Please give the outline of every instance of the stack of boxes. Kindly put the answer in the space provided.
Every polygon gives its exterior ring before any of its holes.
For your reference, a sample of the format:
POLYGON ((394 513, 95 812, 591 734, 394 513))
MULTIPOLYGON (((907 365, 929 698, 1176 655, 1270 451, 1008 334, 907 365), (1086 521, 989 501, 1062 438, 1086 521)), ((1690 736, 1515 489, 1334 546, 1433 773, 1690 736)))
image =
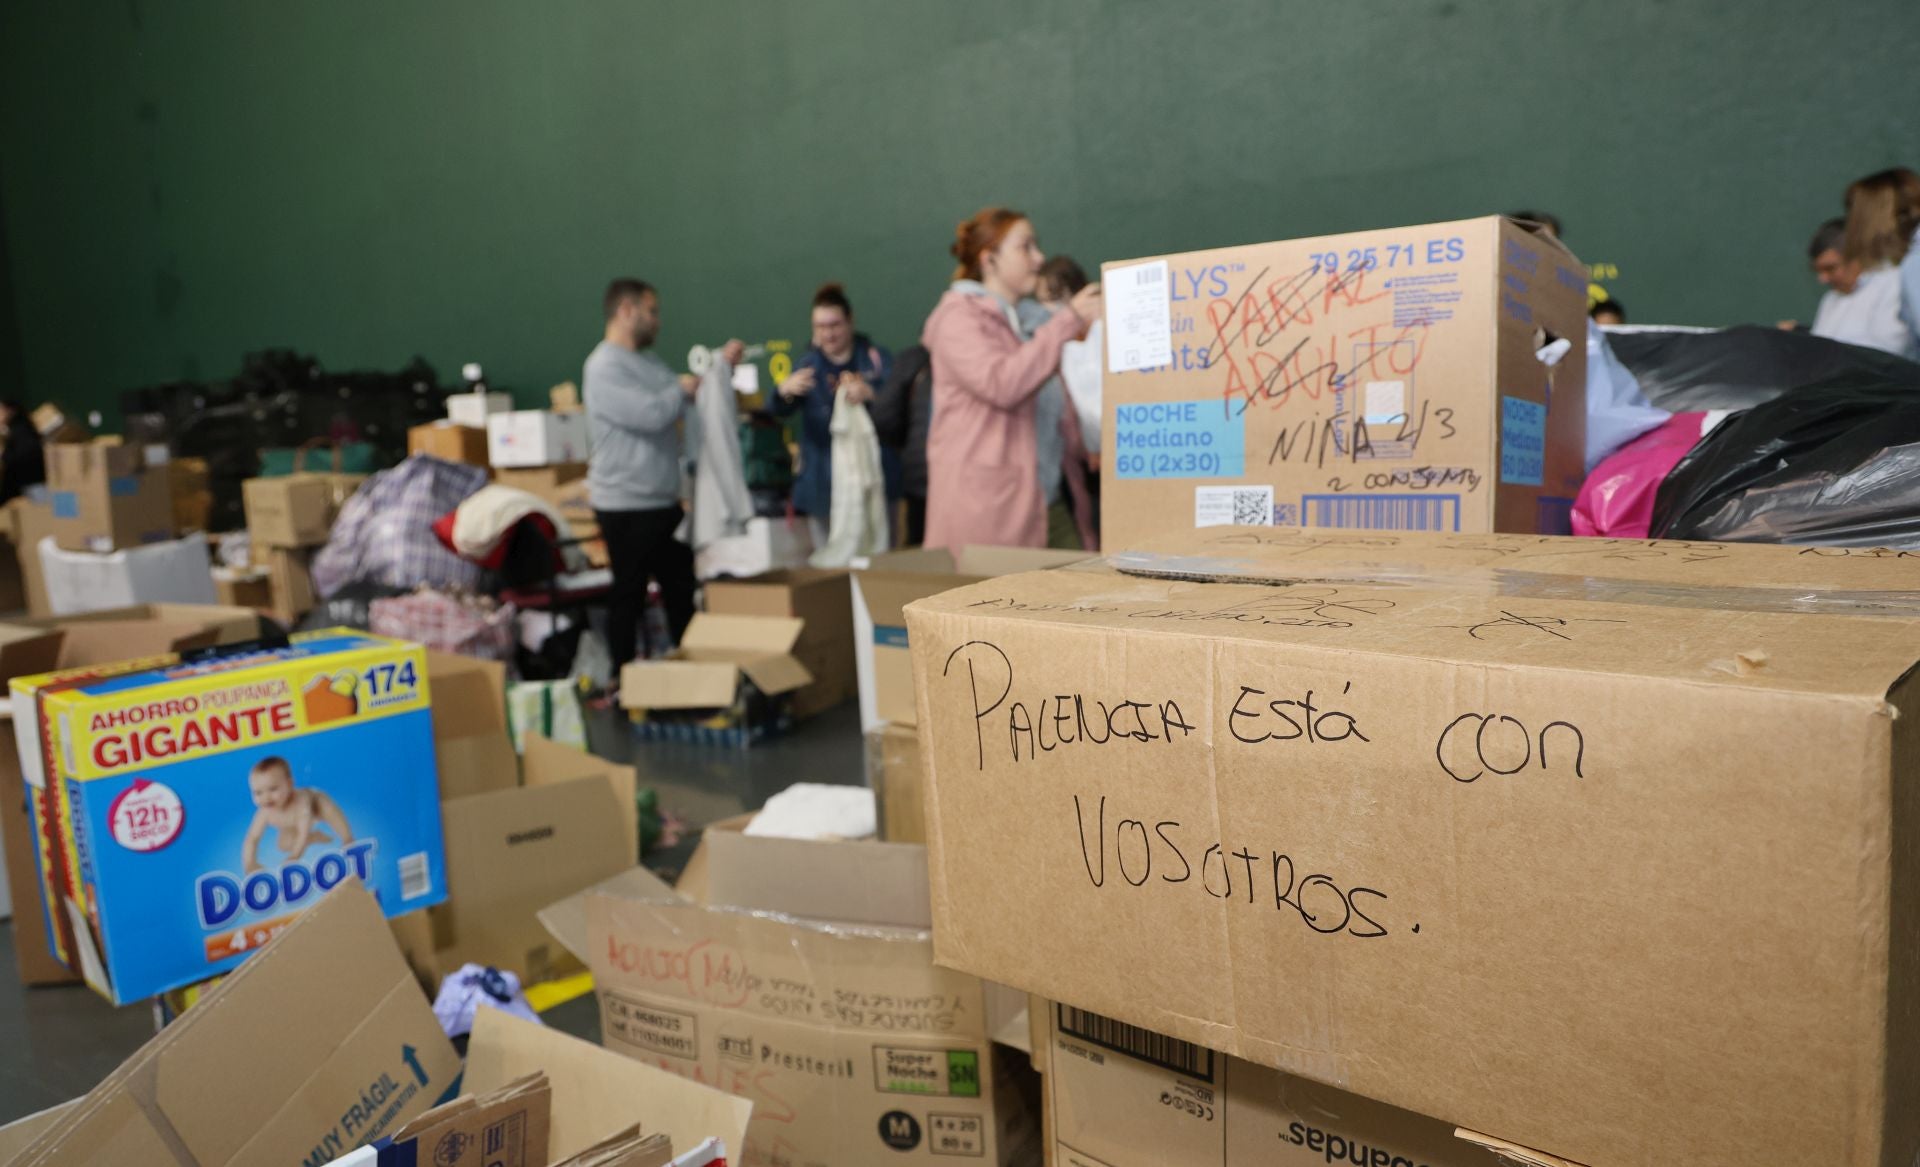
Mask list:
POLYGON ((447 414, 446 419, 412 427, 408 432, 408 451, 410 455, 423 453, 443 460, 481 466, 487 466, 487 425, 490 415, 511 411, 512 399, 507 393, 482 391, 453 394, 447 398, 447 414))
MULTIPOLYGON (((311 558, 315 549, 326 542, 337 513, 365 476, 334 473, 300 472, 282 477, 249 479, 242 488, 253 563, 267 572, 268 608, 276 618, 291 625, 317 604, 311 577, 311 558)), ((249 585, 235 580, 225 586, 238 589, 249 585)))

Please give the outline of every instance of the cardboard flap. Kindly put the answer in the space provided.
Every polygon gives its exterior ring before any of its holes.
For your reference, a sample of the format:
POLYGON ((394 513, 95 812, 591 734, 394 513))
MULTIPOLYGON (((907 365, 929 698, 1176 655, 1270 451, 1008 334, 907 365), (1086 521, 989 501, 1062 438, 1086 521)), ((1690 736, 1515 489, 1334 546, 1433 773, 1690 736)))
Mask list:
POLYGON ((639 863, 639 821, 637 768, 612 762, 574 747, 555 742, 538 733, 528 732, 524 738, 522 758, 524 784, 529 787, 549 785, 586 777, 600 777, 608 782, 622 811, 626 838, 633 843, 629 863, 639 863))
POLYGON ((443 805, 448 887, 460 890, 440 909, 452 931, 449 950, 437 954, 438 964, 448 968, 471 961, 510 970, 525 980, 549 979, 564 969, 535 913, 553 900, 620 872, 633 863, 633 847, 605 774, 448 800, 443 805))
POLYGON ((795 657, 783 654, 761 657, 743 662, 740 667, 762 693, 772 696, 797 690, 812 682, 812 675, 795 657))
POLYGON ((184 1015, 152 1039, 41 1135, 19 1162, 49 1167, 110 1162, 173 1162, 170 1145, 203 1167, 303 1161, 321 1146, 345 1150, 392 1131, 432 1106, 459 1073, 459 1060, 401 958, 373 896, 355 882, 335 888, 184 1015), (349 1131, 341 1125, 365 1087, 385 1075, 416 1088, 349 1131), (261 1057, 261 1034, 275 1034, 273 1056, 261 1057))
POLYGON ((931 910, 926 849, 918 844, 837 841, 829 842, 750 836, 739 831, 707 829, 702 841, 707 853, 706 902, 829 922, 923 929, 931 928, 931 910))
POLYGON ((586 904, 589 898, 597 895, 641 902, 671 904, 687 902, 679 893, 644 867, 635 866, 550 904, 536 913, 538 921, 565 949, 583 962, 588 964, 588 934, 586 904))
POLYGON ((425 651, 432 702, 435 738, 466 736, 497 731, 504 735, 507 728, 505 709, 505 666, 500 662, 429 650, 425 651))
POLYGON ((741 615, 722 615, 711 613, 696 613, 681 639, 681 647, 690 654, 709 649, 740 651, 756 654, 773 654, 790 653, 799 639, 804 622, 797 617, 741 615))
POLYGON ((709 1138, 722 1138, 731 1157, 742 1155, 752 1103, 550 1028, 484 1008, 476 1014, 469 1044, 464 1089, 474 1093, 490 1091, 533 1071, 545 1072, 552 1091, 548 1155, 538 1161, 562 1161, 637 1123, 646 1132, 667 1135, 675 1145, 690 1150, 709 1138))
POLYGON ((732 705, 738 685, 740 670, 736 664, 722 661, 668 660, 637 661, 627 664, 621 671, 620 702, 627 709, 672 709, 723 708, 732 705))

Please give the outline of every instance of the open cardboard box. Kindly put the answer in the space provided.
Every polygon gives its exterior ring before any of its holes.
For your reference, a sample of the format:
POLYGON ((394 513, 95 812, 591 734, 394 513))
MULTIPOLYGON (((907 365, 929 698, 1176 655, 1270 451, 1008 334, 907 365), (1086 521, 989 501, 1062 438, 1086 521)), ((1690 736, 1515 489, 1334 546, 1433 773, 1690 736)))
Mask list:
POLYGON ((1023 997, 932 964, 924 848, 873 842, 815 842, 747 836, 735 824, 708 829, 696 864, 704 902, 695 902, 637 867, 540 913, 555 937, 583 954, 596 979, 606 1048, 743 1095, 756 1103, 740 1163, 830 1162, 838 1165, 940 1163, 953 1154, 1005 1165, 1031 1149, 1039 1130, 1020 1086, 1026 1058, 996 1051, 991 1037, 1025 1006, 1023 997))
POLYGON ((797 618, 696 613, 672 657, 631 662, 622 668, 620 698, 623 709, 648 713, 687 714, 713 710, 712 721, 722 721, 735 728, 758 730, 778 723, 784 711, 783 698, 807 685, 813 677, 793 654, 805 622, 797 618))
POLYGON ((100 1164, 192 1164, 196 1167, 245 1167, 252 1164, 320 1163, 391 1132, 450 1093, 462 1066, 391 940, 379 907, 357 881, 337 887, 79 1100, 33 1122, 33 1140, 11 1161, 12 1167, 95 1167, 100 1164))
MULTIPOLYGON (((551 901, 631 867, 637 860, 636 771, 530 733, 524 758, 525 784, 442 801, 449 899, 441 905, 394 919, 392 928, 419 980, 434 992, 443 978, 470 961, 510 971, 527 984, 579 972, 580 965, 539 923, 535 914, 551 901)), ((503 735, 499 747, 511 761, 512 752, 503 735)))
POLYGON ((863 732, 872 733, 888 723, 911 728, 918 722, 904 608, 912 601, 999 575, 1057 567, 1087 558, 1085 552, 967 545, 957 557, 945 548, 912 548, 872 556, 866 567, 853 571, 851 580, 856 672, 863 732))
POLYGON ((811 717, 854 695, 857 689, 848 573, 843 569, 793 568, 772 571, 745 579, 712 579, 704 585, 706 611, 713 614, 791 617, 804 621, 793 652, 812 677, 811 682, 794 693, 791 702, 795 718, 811 717))
POLYGON ((487 1093, 534 1071, 544 1072, 552 1089, 547 1161, 559 1162, 638 1122, 643 1132, 669 1135, 677 1152, 687 1152, 707 1138, 721 1138, 730 1155, 737 1156, 744 1146, 753 1104, 749 1101, 621 1055, 552 1029, 489 1008, 476 1013, 468 1048, 463 1088, 470 1093, 487 1093))

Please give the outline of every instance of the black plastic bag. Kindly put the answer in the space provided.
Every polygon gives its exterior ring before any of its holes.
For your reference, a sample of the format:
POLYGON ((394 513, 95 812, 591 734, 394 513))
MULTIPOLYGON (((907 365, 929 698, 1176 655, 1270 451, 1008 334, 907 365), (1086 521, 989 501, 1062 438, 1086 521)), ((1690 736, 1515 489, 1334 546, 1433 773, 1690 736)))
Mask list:
POLYGON ((1854 374, 1803 387, 1726 419, 1688 453, 1658 488, 1650 534, 1663 538, 1920 549, 1920 367, 1901 361, 1912 372, 1904 378, 1854 374))
POLYGON ((1799 332, 1756 326, 1744 326, 1709 332, 1646 330, 1608 331, 1607 338, 1615 356, 1633 373, 1652 405, 1675 412, 1750 408, 1798 388, 1853 374, 1910 381, 1920 376, 1920 366, 1894 355, 1799 332))

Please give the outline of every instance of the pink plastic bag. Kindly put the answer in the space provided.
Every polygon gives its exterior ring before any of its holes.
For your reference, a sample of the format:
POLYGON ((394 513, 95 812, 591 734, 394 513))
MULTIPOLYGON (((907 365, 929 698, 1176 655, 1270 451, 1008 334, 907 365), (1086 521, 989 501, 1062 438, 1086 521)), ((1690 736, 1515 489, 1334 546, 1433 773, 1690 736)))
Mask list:
POLYGON ((1631 441, 1601 461, 1585 481, 1575 499, 1571 517, 1573 534, 1581 536, 1644 538, 1648 535, 1655 498, 1660 484, 1679 461, 1699 440, 1705 412, 1677 413, 1665 423, 1631 441))

